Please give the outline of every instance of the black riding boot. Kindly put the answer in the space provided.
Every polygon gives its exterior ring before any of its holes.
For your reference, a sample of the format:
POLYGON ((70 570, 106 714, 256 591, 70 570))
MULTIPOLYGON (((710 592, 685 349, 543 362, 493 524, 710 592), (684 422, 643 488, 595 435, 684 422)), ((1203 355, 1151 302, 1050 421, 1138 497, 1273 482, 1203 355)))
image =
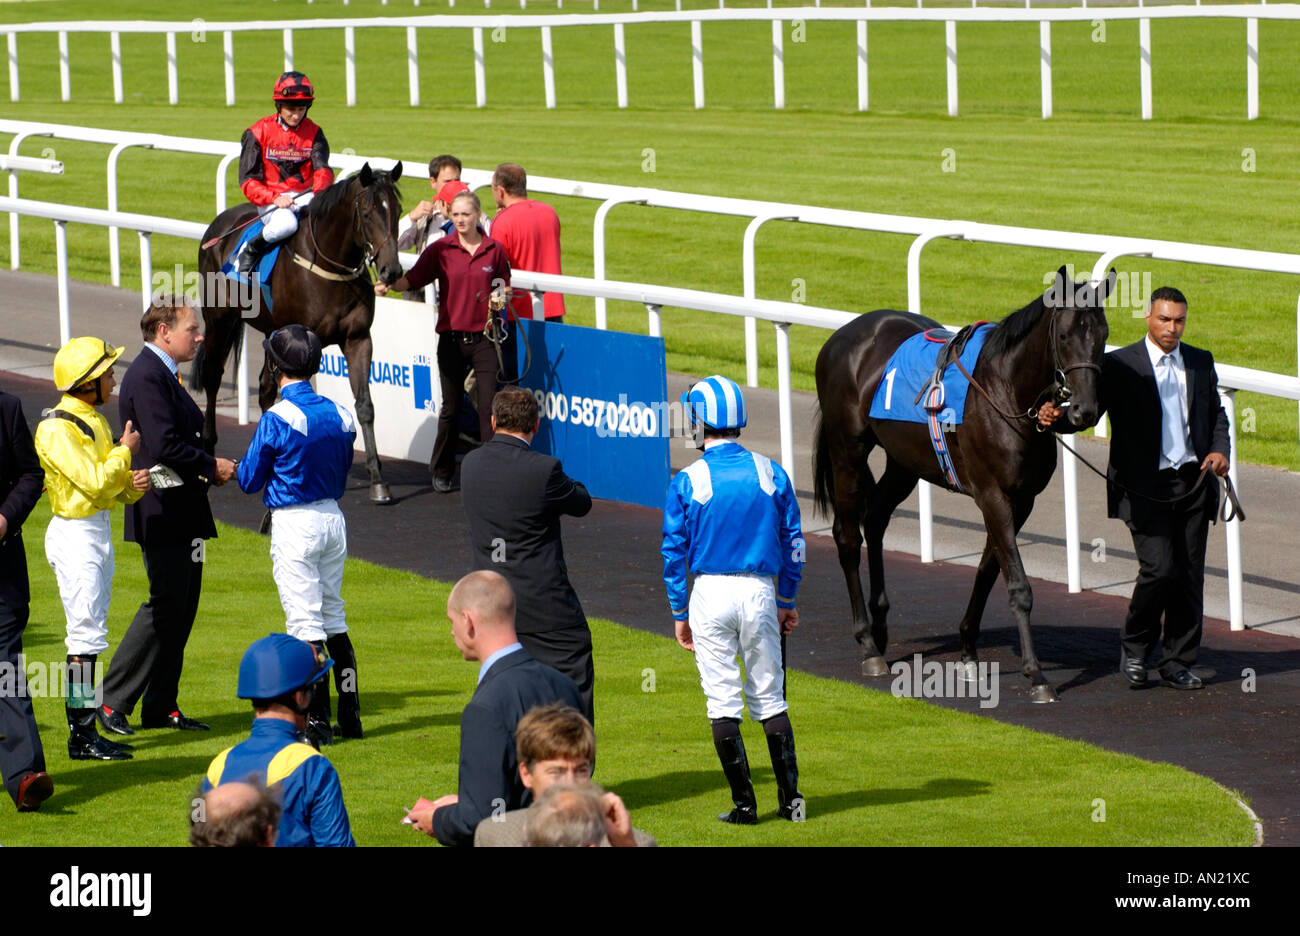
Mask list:
MULTIPOLYGON (((793 733, 784 714, 776 717, 784 721, 784 725, 772 727, 777 729, 766 732, 766 736, 773 769, 778 786, 779 816, 790 821, 800 822, 805 820, 805 809, 803 796, 798 789, 798 770, 793 733)), ((768 721, 775 722, 777 718, 768 721)))
MULTIPOLYGON (((331 708, 328 676, 319 680, 314 684, 312 698, 309 708, 307 727, 304 734, 307 742, 318 749, 333 744, 333 733, 331 727, 331 708)), ((324 642, 313 642, 312 645, 320 655, 327 655, 324 642)))
POLYGON ((750 778, 750 772, 743 740, 739 732, 739 725, 732 719, 720 720, 714 722, 715 746, 731 791, 734 808, 730 812, 718 815, 720 821, 736 824, 756 824, 758 820, 755 794, 750 778), (723 721, 729 723, 730 727, 719 725, 723 721))
POLYGON ((69 758, 76 760, 123 760, 132 759, 131 746, 110 741, 99 735, 96 726, 96 703, 94 691, 95 655, 70 655, 66 657, 67 667, 66 694, 65 708, 70 732, 68 744, 69 758))
POLYGON ((333 733, 340 738, 362 738, 363 734, 360 713, 357 666, 355 653, 347 632, 328 637, 326 641, 330 656, 336 661, 333 670, 336 689, 338 693, 337 722, 333 727, 333 733))
POLYGON ((250 278, 252 272, 261 256, 267 247, 267 243, 262 235, 257 234, 247 242, 239 258, 237 268, 239 272, 250 278))

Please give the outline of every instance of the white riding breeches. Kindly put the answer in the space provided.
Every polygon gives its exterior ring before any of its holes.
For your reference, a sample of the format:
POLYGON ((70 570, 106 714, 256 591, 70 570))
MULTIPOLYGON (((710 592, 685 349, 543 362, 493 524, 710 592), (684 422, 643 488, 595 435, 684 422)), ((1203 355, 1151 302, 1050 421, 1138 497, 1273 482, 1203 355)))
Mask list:
POLYGON ((270 205, 260 207, 259 212, 263 225, 262 237, 268 244, 278 242, 292 235, 298 228, 298 214, 314 198, 314 192, 306 192, 296 197, 293 208, 282 208, 270 205))
POLYGON ((785 711, 784 682, 774 580, 769 576, 750 574, 700 575, 696 577, 689 604, 689 621, 701 684, 707 698, 707 714, 710 719, 742 717, 742 694, 752 719, 761 721, 785 711), (743 683, 737 655, 743 659, 744 671, 743 683))
POLYGON ((68 655, 97 655, 107 650, 107 621, 115 563, 109 511, 103 510, 87 518, 71 519, 52 516, 45 535, 46 557, 55 573, 66 621, 66 646, 68 655))
POLYGON ((270 552, 273 563, 273 575, 286 617, 286 631, 291 636, 308 642, 321 642, 329 636, 348 632, 340 591, 347 550, 346 523, 336 501, 326 499, 307 504, 273 509, 270 552))

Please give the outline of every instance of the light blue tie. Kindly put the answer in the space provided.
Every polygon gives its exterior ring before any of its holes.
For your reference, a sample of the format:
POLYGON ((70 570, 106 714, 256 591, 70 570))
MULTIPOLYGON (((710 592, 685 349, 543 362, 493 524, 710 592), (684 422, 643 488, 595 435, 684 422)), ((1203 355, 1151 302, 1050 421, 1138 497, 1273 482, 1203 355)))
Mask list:
POLYGON ((1160 372, 1158 378, 1162 410, 1162 450, 1165 457, 1174 467, 1179 466, 1186 454, 1186 431, 1180 390, 1172 356, 1166 353, 1159 361, 1160 372))

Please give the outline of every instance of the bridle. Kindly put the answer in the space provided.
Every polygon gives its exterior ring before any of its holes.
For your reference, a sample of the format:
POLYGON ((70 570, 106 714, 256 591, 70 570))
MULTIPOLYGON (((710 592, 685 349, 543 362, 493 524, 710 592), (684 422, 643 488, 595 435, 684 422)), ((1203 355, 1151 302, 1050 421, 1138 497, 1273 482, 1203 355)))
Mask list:
POLYGON ((1058 307, 1051 311, 1048 340, 1053 362, 1053 380, 1036 396, 1033 404, 1024 413, 1010 413, 1000 407, 985 389, 962 364, 959 357, 954 356, 953 360, 970 383, 1002 417, 1012 423, 1022 419, 1034 421, 1040 433, 1048 430, 1037 421, 1038 411, 1044 401, 1049 399, 1057 406, 1072 400, 1073 392, 1068 383, 1068 375, 1075 370, 1094 370, 1100 375, 1100 365, 1089 361, 1062 365, 1058 345, 1058 307))
POLYGON ((330 279, 359 279, 367 268, 375 264, 378 252, 392 239, 390 214, 391 208, 386 198, 385 202, 384 228, 388 233, 376 247, 370 239, 364 228, 360 208, 360 194, 353 203, 353 212, 352 225, 353 242, 362 247, 363 255, 361 263, 354 267, 350 267, 328 256, 318 245, 314 229, 314 215, 308 214, 308 236, 313 255, 339 270, 341 274, 328 274, 312 269, 316 273, 330 279))

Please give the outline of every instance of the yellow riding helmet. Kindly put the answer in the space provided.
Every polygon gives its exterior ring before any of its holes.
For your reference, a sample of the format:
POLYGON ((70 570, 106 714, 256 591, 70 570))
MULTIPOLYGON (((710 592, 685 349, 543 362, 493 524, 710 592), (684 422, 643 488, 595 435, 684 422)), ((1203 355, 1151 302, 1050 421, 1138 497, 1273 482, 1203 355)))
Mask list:
POLYGON ((54 359, 53 376, 57 390, 66 392, 97 378, 107 371, 124 351, 124 347, 113 347, 101 339, 90 337, 79 337, 71 340, 61 348, 54 359))

